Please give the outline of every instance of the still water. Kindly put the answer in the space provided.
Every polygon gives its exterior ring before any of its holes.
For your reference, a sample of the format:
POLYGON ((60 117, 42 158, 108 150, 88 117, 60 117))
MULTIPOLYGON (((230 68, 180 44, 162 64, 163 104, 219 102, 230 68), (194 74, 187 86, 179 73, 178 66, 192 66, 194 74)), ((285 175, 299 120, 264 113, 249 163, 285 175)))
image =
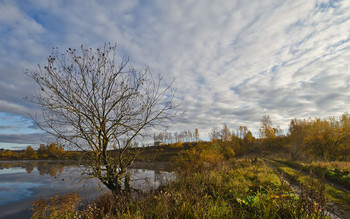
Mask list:
MULTIPOLYGON (((87 201, 95 198, 102 192, 97 180, 93 179, 82 179, 81 174, 84 167, 56 161, 0 161, 0 218, 30 218, 31 214, 31 203, 41 197, 47 198, 53 195, 66 193, 75 191, 81 195, 83 201, 87 201)), ((145 191, 159 186, 175 178, 173 173, 167 171, 169 166, 165 163, 148 164, 140 163, 136 163, 133 169, 128 170, 131 178, 131 183, 134 188, 140 189, 145 191)), ((108 191, 103 185, 102 190, 108 191)))

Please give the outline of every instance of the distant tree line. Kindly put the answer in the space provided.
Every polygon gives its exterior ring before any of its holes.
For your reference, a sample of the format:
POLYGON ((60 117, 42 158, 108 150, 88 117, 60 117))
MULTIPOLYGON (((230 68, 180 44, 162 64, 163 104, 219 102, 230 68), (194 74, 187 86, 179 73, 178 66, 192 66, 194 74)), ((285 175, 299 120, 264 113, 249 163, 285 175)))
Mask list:
POLYGON ((69 159, 74 158, 80 155, 80 153, 75 151, 66 151, 64 150, 62 145, 57 146, 57 144, 56 143, 52 143, 48 145, 42 144, 40 145, 37 151, 34 150, 32 146, 28 146, 25 150, 20 150, 16 151, 12 150, 1 150, 0 153, 0 159, 69 159))
POLYGON ((155 133, 153 139, 154 137, 154 145, 165 144, 171 144, 183 142, 198 142, 199 140, 199 134, 198 129, 194 129, 196 130, 193 132, 189 130, 185 130, 180 132, 170 133, 172 132, 165 132, 155 133))
MULTIPOLYGON (((283 153, 292 159, 299 160, 317 160, 338 161, 350 159, 350 113, 345 113, 339 117, 330 117, 326 119, 315 118, 303 119, 297 119, 295 118, 290 121, 288 132, 284 134, 279 126, 274 126, 269 115, 264 115, 261 120, 261 125, 259 129, 259 138, 255 138, 252 133, 245 125, 231 131, 225 123, 220 130, 213 128, 209 134, 210 142, 221 151, 223 156, 227 158, 249 154, 270 154, 283 153)), ((20 151, 0 150, 0 159, 71 159, 80 155, 80 152, 69 151, 65 151, 61 145, 57 146, 55 142, 48 145, 41 144, 36 152, 30 145, 26 149, 20 151)), ((183 143, 187 143, 200 142, 198 128, 193 131, 187 130, 173 133, 169 132, 163 132, 154 134, 154 145, 167 145, 178 148, 183 147, 183 143)), ((134 147, 138 147, 136 142, 134 147)))
POLYGON ((292 159, 305 160, 321 160, 334 161, 349 160, 350 156, 350 115, 345 113, 339 117, 330 117, 327 119, 313 118, 315 119, 292 119, 289 126, 288 132, 284 134, 279 126, 274 126, 269 115, 264 115, 261 120, 261 126, 259 130, 260 138, 254 138, 251 132, 246 126, 241 126, 236 130, 231 132, 226 123, 221 130, 212 129, 209 135, 211 142, 216 143, 227 151, 232 151, 226 154, 242 155, 248 153, 269 154, 284 153, 292 159))
POLYGON ((250 130, 245 126, 241 126, 234 131, 231 132, 227 124, 224 124, 221 130, 216 130, 214 127, 209 134, 209 139, 210 137, 211 142, 216 143, 221 149, 222 150, 225 157, 228 158, 232 157, 236 155, 240 155, 247 152, 252 148, 254 144, 256 139, 253 136, 250 130))

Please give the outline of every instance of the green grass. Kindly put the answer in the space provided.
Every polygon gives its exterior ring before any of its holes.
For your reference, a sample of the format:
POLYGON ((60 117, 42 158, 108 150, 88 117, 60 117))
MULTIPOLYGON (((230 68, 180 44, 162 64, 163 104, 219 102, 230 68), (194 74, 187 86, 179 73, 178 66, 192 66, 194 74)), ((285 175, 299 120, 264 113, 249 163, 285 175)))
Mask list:
MULTIPOLYGON (((347 212, 350 212, 350 194, 331 185, 325 182, 324 184, 325 194, 327 199, 340 207, 347 212)), ((296 183, 300 185, 305 185, 312 180, 309 176, 305 174, 301 171, 289 166, 284 162, 276 161, 269 161, 277 168, 287 175, 288 178, 296 183)))
POLYGON ((343 187, 349 190, 350 190, 350 162, 319 162, 305 163, 294 161, 284 160, 280 159, 276 161, 278 161, 287 165, 293 168, 299 169, 305 172, 309 172, 312 171, 312 173, 319 177, 325 177, 325 179, 335 184, 343 187))

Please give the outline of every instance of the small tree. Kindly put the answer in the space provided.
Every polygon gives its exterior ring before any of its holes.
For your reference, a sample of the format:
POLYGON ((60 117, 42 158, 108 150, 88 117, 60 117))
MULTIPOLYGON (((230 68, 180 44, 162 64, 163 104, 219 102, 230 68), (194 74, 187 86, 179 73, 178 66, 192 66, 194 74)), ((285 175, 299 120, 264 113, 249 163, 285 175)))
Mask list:
POLYGON ((57 150, 57 155, 59 156, 63 156, 65 152, 62 145, 59 145, 58 149, 57 150))
POLYGON ((249 131, 244 135, 243 142, 245 146, 251 146, 254 142, 254 138, 251 132, 252 131, 247 130, 249 131))
POLYGON ((54 143, 51 143, 48 147, 48 155, 52 157, 56 157, 57 155, 57 151, 58 149, 56 143, 52 142, 54 143))
POLYGON ((271 119, 269 115, 264 115, 261 120, 261 128, 259 129, 260 133, 260 137, 264 139, 275 139, 276 137, 275 129, 272 127, 272 123, 271 119))
POLYGON ((223 142, 227 142, 231 140, 231 133, 227 125, 225 124, 224 124, 222 129, 221 132, 221 139, 223 142))
POLYGON ((195 134, 194 132, 195 140, 197 143, 199 140, 199 133, 198 128, 195 128, 195 134))
POLYGON ((121 181, 128 168, 139 153, 128 153, 133 141, 146 136, 147 128, 153 128, 167 121, 172 120, 177 113, 173 100, 175 91, 172 87, 172 83, 166 84, 161 75, 154 77, 148 69, 138 71, 133 68, 125 58, 118 62, 118 57, 116 52, 117 46, 109 44, 105 45, 96 49, 87 49, 83 46, 79 49, 69 49, 61 54, 56 47, 49 57, 47 65, 43 67, 39 66, 35 71, 26 73, 39 85, 40 90, 32 101, 40 105, 42 112, 42 119, 33 118, 38 126, 42 129, 80 150, 89 151, 90 165, 90 170, 86 170, 86 174, 97 178, 108 188, 116 194, 122 191, 121 181), (115 148, 117 154, 112 155, 109 150, 115 148))
POLYGON ((36 153, 32 147, 30 146, 28 146, 25 151, 25 157, 31 159, 36 159, 37 157, 36 153))
POLYGON ((209 133, 209 137, 212 142, 217 142, 219 138, 220 133, 218 131, 217 132, 215 128, 212 128, 211 132, 209 133))
POLYGON ((40 158, 47 158, 48 156, 48 147, 44 144, 40 144, 39 148, 37 152, 40 158))
POLYGON ((285 145, 285 139, 283 135, 283 133, 279 126, 273 127, 273 125, 271 119, 269 115, 264 115, 261 120, 261 128, 259 129, 260 133, 260 138, 261 142, 265 149, 269 150, 271 152, 275 152, 279 151, 283 149, 283 145, 285 145))

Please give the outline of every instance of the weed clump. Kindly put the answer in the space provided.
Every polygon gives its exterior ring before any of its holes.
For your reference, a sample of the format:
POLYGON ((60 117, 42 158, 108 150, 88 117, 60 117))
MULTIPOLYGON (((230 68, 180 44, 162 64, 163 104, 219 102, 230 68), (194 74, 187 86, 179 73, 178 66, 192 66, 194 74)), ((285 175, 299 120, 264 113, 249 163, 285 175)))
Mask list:
POLYGON ((33 203, 33 208, 30 210, 33 210, 33 214, 31 218, 37 219, 38 218, 72 218, 76 216, 77 214, 77 209, 81 200, 81 198, 77 193, 73 192, 74 193, 70 193, 62 195, 55 195, 50 197, 50 199, 46 200, 42 197, 33 203))

